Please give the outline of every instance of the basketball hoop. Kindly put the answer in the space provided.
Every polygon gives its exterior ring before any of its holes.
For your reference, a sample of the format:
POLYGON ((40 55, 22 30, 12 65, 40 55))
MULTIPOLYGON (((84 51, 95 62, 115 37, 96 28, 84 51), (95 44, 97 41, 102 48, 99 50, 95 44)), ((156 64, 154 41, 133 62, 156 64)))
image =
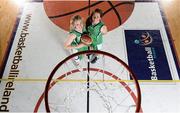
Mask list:
MULTIPOLYGON (((135 75, 131 69, 129 68, 127 64, 117 57, 109 53, 101 51, 89 50, 90 51, 85 51, 76 53, 69 56, 62 61, 58 64, 56 66, 51 73, 46 84, 45 90, 43 96, 44 94, 45 103, 45 107, 47 112, 55 111, 56 113, 56 110, 53 111, 53 109, 52 105, 57 109, 57 108, 61 108, 61 111, 57 111, 60 112, 72 112, 72 111, 71 107, 77 105, 72 101, 76 101, 78 99, 82 99, 77 96, 80 95, 84 95, 88 90, 92 94, 93 98, 97 98, 97 103, 102 103, 98 109, 102 110, 106 110, 111 113, 116 112, 120 109, 124 109, 124 112, 132 112, 132 108, 135 112, 142 112, 141 105, 141 96, 140 87, 137 79, 135 75), (121 68, 120 71, 115 71, 118 73, 114 74, 108 70, 107 72, 106 68, 108 67, 103 68, 99 68, 95 67, 92 66, 87 69, 87 67, 83 67, 83 70, 84 74, 87 70, 91 71, 90 72, 88 76, 91 78, 89 82, 87 82, 91 85, 87 88, 85 83, 86 81, 81 80, 81 82, 76 79, 79 83, 76 83, 78 87, 76 87, 75 83, 70 87, 72 88, 68 91, 68 87, 66 90, 62 89, 66 87, 71 83, 60 83, 62 84, 53 89, 58 80, 66 80, 66 81, 70 80, 69 78, 74 76, 76 78, 81 77, 85 77, 85 75, 83 76, 77 73, 81 73, 78 69, 70 70, 67 72, 58 77, 53 78, 60 68, 65 64, 71 61, 71 59, 80 55, 86 56, 88 54, 97 54, 102 57, 112 62, 112 58, 121 68), (59 101, 63 100, 63 102, 58 104, 53 105, 53 104, 50 103, 54 103, 58 99, 53 100, 54 97, 59 96, 57 95, 53 95, 55 94, 60 91, 61 92, 59 95, 64 95, 59 97, 59 101), (127 75, 131 76, 127 78, 132 78, 131 83, 126 82, 129 80, 125 80, 123 75, 127 75), (49 93, 51 93, 51 99, 49 101, 49 93), (70 92, 68 93, 63 93, 64 90, 65 91, 70 92), (107 80, 112 81, 116 81, 112 83, 107 80), (58 90, 56 89, 60 87, 62 88, 57 91, 58 90), (119 96, 119 91, 121 91, 121 93, 119 96), (49 102, 52 98, 53 101, 49 102), (121 74, 123 79, 121 79, 121 74), (128 110, 131 109, 131 111, 128 110), (52 81, 55 80, 57 81, 52 81)), ((89 100, 92 102, 95 100, 89 100)), ((99 64, 95 64, 97 65, 101 64, 100 62, 99 64)))

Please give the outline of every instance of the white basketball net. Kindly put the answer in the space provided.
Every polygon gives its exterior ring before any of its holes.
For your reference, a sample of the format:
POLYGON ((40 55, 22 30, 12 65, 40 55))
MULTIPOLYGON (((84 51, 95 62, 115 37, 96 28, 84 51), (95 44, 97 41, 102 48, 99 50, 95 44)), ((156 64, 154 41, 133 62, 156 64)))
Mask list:
MULTIPOLYGON (((130 79, 130 74, 128 70, 122 65, 114 59, 104 55, 99 55, 96 64, 90 64, 89 69, 89 73, 87 65, 89 60, 85 54, 79 62, 79 66, 75 66, 74 62, 74 58, 68 61, 60 67, 53 77, 53 80, 56 80, 56 84, 52 86, 48 93, 49 97, 49 105, 51 112, 69 113, 80 112, 87 112, 87 108, 90 112, 119 113, 123 112, 124 113, 135 112, 136 107, 136 103, 135 103, 137 95, 136 87, 134 81, 130 79), (60 79, 59 79, 64 73, 66 76, 60 79), (89 74, 89 82, 87 78, 89 74)), ((53 83, 53 81, 50 82, 53 83)))

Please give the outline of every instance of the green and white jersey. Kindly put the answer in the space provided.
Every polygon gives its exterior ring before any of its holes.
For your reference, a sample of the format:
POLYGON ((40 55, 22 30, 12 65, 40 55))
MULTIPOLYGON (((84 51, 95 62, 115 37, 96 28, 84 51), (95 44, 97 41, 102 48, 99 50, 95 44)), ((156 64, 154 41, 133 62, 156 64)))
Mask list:
POLYGON ((99 24, 93 25, 88 26, 88 31, 90 36, 93 40, 92 44, 91 44, 93 47, 103 43, 103 40, 101 30, 100 32, 101 29, 104 25, 104 23, 102 22, 97 23, 99 24))
POLYGON ((80 39, 82 35, 83 34, 75 30, 73 30, 69 32, 71 33, 69 34, 74 34, 76 37, 71 44, 71 46, 78 46, 76 45, 80 44, 81 40, 80 39))
MULTIPOLYGON (((75 30, 70 31, 70 34, 75 34, 76 36, 76 37, 71 44, 71 46, 76 46, 81 43, 81 38, 82 34, 85 32, 85 29, 83 29, 83 33, 81 33, 75 30)), ((79 51, 83 51, 88 50, 88 47, 87 46, 77 49, 79 51)))

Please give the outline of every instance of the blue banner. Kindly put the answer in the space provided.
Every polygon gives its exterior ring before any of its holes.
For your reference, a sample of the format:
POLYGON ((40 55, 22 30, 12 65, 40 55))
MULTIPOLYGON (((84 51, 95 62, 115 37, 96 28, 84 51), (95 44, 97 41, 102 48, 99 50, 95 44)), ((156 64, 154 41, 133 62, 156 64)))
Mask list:
POLYGON ((128 57, 128 63, 137 76, 138 79, 141 80, 172 80, 172 78, 167 60, 167 59, 164 48, 160 32, 160 30, 125 30, 125 36, 127 49, 128 57))

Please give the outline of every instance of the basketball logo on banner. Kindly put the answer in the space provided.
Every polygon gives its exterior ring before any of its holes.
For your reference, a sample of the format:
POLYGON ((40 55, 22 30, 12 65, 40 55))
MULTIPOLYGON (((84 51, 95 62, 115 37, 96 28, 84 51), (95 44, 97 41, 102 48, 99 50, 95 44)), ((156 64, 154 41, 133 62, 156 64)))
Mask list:
POLYGON ((153 38, 151 36, 148 32, 143 32, 139 38, 140 39, 137 39, 133 42, 136 44, 138 44, 144 46, 151 44, 153 42, 153 38))

